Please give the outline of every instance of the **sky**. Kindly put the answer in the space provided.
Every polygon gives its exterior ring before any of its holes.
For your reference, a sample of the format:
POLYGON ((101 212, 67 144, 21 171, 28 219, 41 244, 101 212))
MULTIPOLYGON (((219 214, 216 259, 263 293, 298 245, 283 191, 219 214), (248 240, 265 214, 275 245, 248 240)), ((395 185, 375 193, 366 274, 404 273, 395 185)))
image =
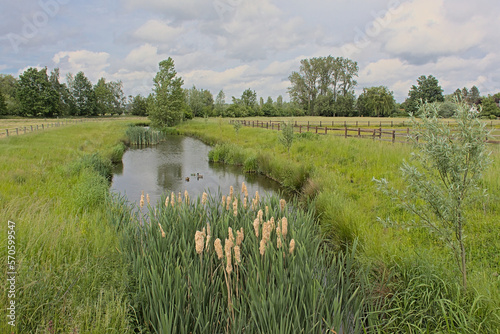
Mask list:
POLYGON ((308 0, 90 0, 28 0, 16 1, 0 0, 0 73, 17 76, 30 67, 60 68, 62 83, 67 74, 82 71, 94 84, 102 77, 109 81, 122 81, 125 95, 147 95, 151 92, 159 61, 172 57, 176 70, 183 79, 185 88, 209 89, 215 96, 222 88, 229 103, 232 96, 239 97, 248 87, 265 99, 281 95, 288 101, 289 74, 300 69, 300 59, 329 56, 349 58, 357 62, 359 67, 356 90, 359 95, 364 87, 385 86, 394 93, 397 102, 403 102, 420 75, 435 75, 447 95, 459 88, 477 86, 482 95, 500 93, 500 2, 496 0, 308 0))

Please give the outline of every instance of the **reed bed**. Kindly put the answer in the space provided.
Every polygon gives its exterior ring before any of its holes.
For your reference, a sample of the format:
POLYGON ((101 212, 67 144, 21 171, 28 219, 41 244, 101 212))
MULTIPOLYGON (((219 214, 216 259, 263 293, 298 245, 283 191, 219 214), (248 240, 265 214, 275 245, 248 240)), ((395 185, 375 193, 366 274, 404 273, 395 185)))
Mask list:
POLYGON ((153 206, 144 194, 134 214, 113 215, 124 219, 116 222, 124 236, 122 250, 131 266, 134 279, 134 308, 137 313, 137 327, 158 333, 361 333, 363 326, 362 316, 363 304, 355 279, 354 247, 349 253, 335 255, 326 250, 315 225, 313 211, 298 209, 275 196, 261 199, 258 193, 250 198, 243 184, 241 193, 235 193, 231 187, 229 194, 213 196, 209 193, 193 200, 187 193, 169 194, 160 204, 153 206))
POLYGON ((131 126, 126 130, 126 135, 130 144, 136 146, 148 146, 155 145, 161 142, 164 138, 163 134, 157 130, 153 130, 148 127, 136 126, 131 126))

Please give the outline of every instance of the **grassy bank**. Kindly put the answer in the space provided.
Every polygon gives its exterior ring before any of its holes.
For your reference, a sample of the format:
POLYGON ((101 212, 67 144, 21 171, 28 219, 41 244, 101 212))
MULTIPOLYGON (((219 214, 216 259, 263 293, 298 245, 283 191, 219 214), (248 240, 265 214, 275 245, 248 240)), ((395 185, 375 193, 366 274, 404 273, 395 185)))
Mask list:
POLYGON ((408 218, 407 213, 398 208, 392 200, 378 193, 372 177, 388 179, 396 188, 401 189, 403 184, 399 172, 402 161, 409 158, 412 149, 409 145, 375 142, 370 140, 337 138, 307 134, 297 137, 289 154, 278 142, 276 131, 252 128, 241 128, 237 134, 233 127, 222 122, 190 121, 178 127, 179 131, 198 137, 211 144, 220 144, 211 155, 213 160, 243 165, 246 169, 264 173, 302 194, 306 201, 314 198, 322 232, 334 249, 343 249, 359 237, 362 250, 357 259, 365 265, 366 296, 372 299, 371 327, 373 331, 388 332, 427 332, 496 333, 500 327, 500 281, 498 277, 500 270, 499 240, 500 228, 500 182, 498 178, 500 152, 497 146, 490 146, 494 162, 483 177, 483 184, 488 189, 489 198, 476 202, 466 230, 470 288, 465 292, 460 288, 457 271, 447 249, 424 231, 397 229, 379 224, 377 217, 395 219, 408 218))
MULTIPOLYGON (((118 246, 118 239, 114 229, 109 223, 108 191, 111 161, 120 161, 125 147, 121 142, 127 122, 92 122, 55 128, 50 131, 0 139, 0 172, 1 262, 7 263, 7 241, 8 221, 15 222, 15 298, 8 298, 7 293, 2 293, 1 304, 6 306, 11 300, 15 301, 16 327, 7 324, 5 310, 3 306, 0 333, 124 333, 130 330, 129 308, 127 300, 128 288, 128 276, 118 246)), ((1 280, 6 283, 6 271, 2 271, 1 280)))

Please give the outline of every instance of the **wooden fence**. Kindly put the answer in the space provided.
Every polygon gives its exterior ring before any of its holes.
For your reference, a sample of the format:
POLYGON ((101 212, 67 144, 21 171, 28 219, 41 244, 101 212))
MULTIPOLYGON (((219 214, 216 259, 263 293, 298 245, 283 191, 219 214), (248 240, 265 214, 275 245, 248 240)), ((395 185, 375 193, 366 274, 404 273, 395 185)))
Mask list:
POLYGON ((72 120, 63 120, 55 122, 44 123, 33 125, 19 126, 21 127, 4 128, 0 129, 0 138, 3 138, 11 136, 18 136, 24 134, 41 131, 47 130, 48 129, 55 128, 71 124, 81 123, 91 121, 84 119, 76 119, 72 120))
MULTIPOLYGON (((308 121, 304 121, 303 123, 295 121, 293 125, 295 133, 308 133, 310 132, 321 135, 332 135, 341 136, 345 138, 352 137, 372 139, 375 139, 383 141, 404 143, 409 142, 410 127, 396 129, 390 128, 383 128, 378 121, 379 128, 363 128, 359 126, 357 127, 352 125, 348 126, 346 121, 341 122, 337 121, 338 126, 343 123, 344 127, 336 127, 323 124, 327 122, 319 122, 319 125, 313 125, 308 121)), ((257 127, 280 131, 280 129, 282 122, 274 121, 235 120, 230 120, 231 124, 238 122, 244 126, 251 127, 257 127)), ((489 143, 500 143, 500 135, 491 135, 490 138, 485 138, 485 141, 489 143)), ((393 121, 386 121, 386 124, 390 124, 394 125, 393 121)), ((352 123, 359 125, 358 121, 352 123)), ((333 120, 331 124, 335 124, 333 120)), ((404 124, 403 120, 400 124, 404 124)))

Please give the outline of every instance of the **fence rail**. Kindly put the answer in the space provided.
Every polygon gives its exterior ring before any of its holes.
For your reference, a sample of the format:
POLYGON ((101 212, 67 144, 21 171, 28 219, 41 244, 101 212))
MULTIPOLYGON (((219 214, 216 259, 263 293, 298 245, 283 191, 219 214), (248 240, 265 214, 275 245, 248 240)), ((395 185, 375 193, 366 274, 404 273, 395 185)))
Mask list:
POLYGON ((24 134, 42 131, 53 128, 61 127, 67 125, 81 123, 90 121, 92 120, 80 119, 68 119, 66 120, 62 120, 55 122, 50 122, 32 125, 20 126, 21 127, 1 128, 0 131, 0 139, 12 136, 18 136, 24 134))
MULTIPOLYGON (((346 121, 341 122, 337 121, 337 124, 345 123, 343 127, 335 127, 327 125, 322 126, 325 122, 320 122, 319 126, 308 121, 299 122, 295 121, 293 124, 295 133, 308 133, 310 132, 321 135, 329 135, 340 136, 346 138, 351 137, 364 138, 383 141, 405 143, 409 142, 409 137, 411 133, 410 127, 396 129, 379 127, 377 128, 363 128, 359 126, 348 126, 346 121)), ((236 120, 230 120, 231 125, 236 122, 248 127, 256 127, 280 131, 281 123, 283 122, 272 121, 236 120)), ((490 135, 489 137, 484 140, 488 143, 500 144, 500 135, 490 135)), ((387 124, 394 124, 393 121, 386 121, 387 124)), ((358 120, 354 123, 359 125, 358 120)), ((379 126, 383 123, 377 122, 379 126)), ((368 120, 368 124, 373 123, 368 120)), ((331 124, 335 124, 333 120, 331 124)), ((400 124, 404 124, 403 120, 400 124)))

